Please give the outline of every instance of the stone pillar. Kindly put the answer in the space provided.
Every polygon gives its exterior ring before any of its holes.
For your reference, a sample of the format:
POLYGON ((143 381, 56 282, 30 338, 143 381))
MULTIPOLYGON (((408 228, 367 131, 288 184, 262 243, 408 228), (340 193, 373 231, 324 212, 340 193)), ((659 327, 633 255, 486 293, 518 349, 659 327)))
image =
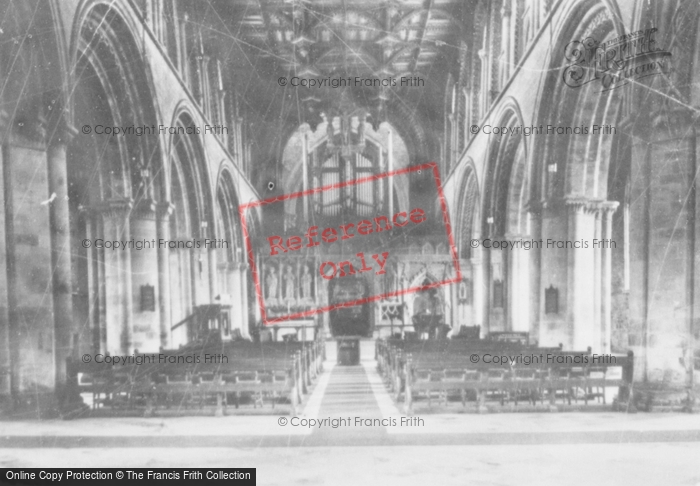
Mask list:
MULTIPOLYGON (((222 64, 220 59, 216 59, 216 76, 217 76, 215 89, 216 97, 216 115, 215 119, 217 123, 228 127, 228 121, 226 115, 226 100, 227 92, 224 88, 222 64)), ((228 134, 226 131, 222 131, 218 136, 224 146, 228 146, 228 134)))
POLYGON ((229 280, 231 301, 230 302, 232 306, 231 311, 231 329, 238 329, 242 331, 240 323, 241 321, 241 316, 240 303, 239 301, 241 293, 241 273, 239 263, 235 262, 229 262, 227 266, 227 272, 229 280))
POLYGON ((602 237, 604 244, 601 250, 601 306, 602 346, 601 353, 611 353, 612 326, 612 249, 611 245, 612 233, 612 223, 613 215, 618 206, 619 202, 604 202, 602 206, 601 216, 602 220, 602 237))
MULTIPOLYGON (((490 105, 489 98, 490 87, 489 86, 489 72, 488 53, 485 46, 477 52, 481 63, 481 77, 480 84, 481 92, 478 94, 479 98, 479 114, 483 115, 487 112, 490 105)), ((486 29, 484 29, 485 33, 486 29)))
POLYGON ((503 0, 501 11, 502 24, 501 35, 501 48, 499 76, 500 77, 499 86, 505 86, 505 84, 509 78, 513 68, 512 46, 516 40, 512 38, 511 27, 511 12, 512 10, 510 0, 503 0))
MULTIPOLYGON (((171 326, 173 325, 171 315, 170 263, 170 251, 166 246, 162 247, 157 244, 158 278, 158 303, 160 314, 160 347, 167 349, 172 346, 172 339, 171 326)), ((170 240, 170 219, 174 206, 168 202, 158 203, 156 208, 157 228, 157 238, 166 242, 170 240)))
POLYGON ((240 266, 241 288, 241 334, 245 337, 250 338, 248 316, 249 316, 248 309, 248 271, 249 267, 246 263, 241 263, 240 266))
MULTIPOLYGON (((510 330, 520 332, 530 332, 529 320, 530 314, 529 308, 530 304, 530 294, 529 287, 530 283, 529 260, 529 251, 521 247, 513 247, 508 253, 507 263, 509 267, 508 275, 509 281, 507 285, 508 295, 507 300, 509 321, 508 326, 510 330)), ((505 240, 516 242, 528 238, 522 235, 506 235, 505 240)))
POLYGON ((484 324, 484 313, 487 303, 484 302, 485 291, 484 286, 484 281, 482 260, 478 256, 470 259, 472 267, 472 280, 473 298, 472 302, 473 318, 473 325, 478 325, 482 327, 482 337, 485 331, 484 324))
MULTIPOLYGON (((127 248, 123 250, 103 249, 104 261, 105 310, 106 330, 106 351, 113 355, 133 354, 133 311, 131 267, 131 250, 127 248)), ((103 233, 102 238, 106 241, 128 241, 131 237, 129 214, 133 206, 133 201, 125 199, 112 199, 100 203, 96 209, 103 219, 103 233)))
MULTIPOLYGON (((694 247, 697 228, 695 189, 697 175, 695 130, 689 130, 696 122, 693 112, 675 104, 677 109, 664 108, 647 114, 636 127, 632 143, 631 192, 630 257, 630 326, 639 366, 635 369, 636 378, 657 382, 685 384, 691 373, 681 362, 689 364, 687 360, 680 359, 688 345, 694 341, 693 310, 695 299, 693 287, 697 269, 697 252, 694 247)), ((666 95, 646 89, 646 97, 639 106, 665 106, 666 95)))
MULTIPOLYGON (((256 294, 254 301, 255 323, 254 323, 256 327, 262 323, 262 316, 261 307, 263 296, 257 294, 257 290, 255 287, 255 281, 252 275, 252 269, 248 263, 248 272, 250 272, 250 281, 246 284, 252 286, 256 294)), ((257 271, 261 292, 264 293, 263 287, 264 285, 264 268, 260 265, 258 265, 257 271)), ((319 294, 320 288, 315 272, 314 273, 314 287, 316 291, 316 296, 317 302, 320 302, 319 294)), ((262 256, 260 252, 255 258, 256 262, 262 262, 262 256)))
POLYGON ((209 70, 210 57, 203 54, 200 58, 200 70, 202 94, 202 108, 209 117, 209 119, 213 119, 212 106, 212 97, 209 70))
POLYGON ((168 28, 172 28, 169 26, 164 26, 165 21, 164 16, 162 0, 152 0, 152 5, 151 9, 152 13, 151 19, 154 32, 157 39, 159 39, 162 44, 165 44, 165 33, 168 28))
POLYGON ((189 14, 184 11, 182 25, 179 31, 180 39, 180 57, 181 61, 180 68, 183 79, 186 85, 192 90, 191 70, 190 66, 189 49, 187 36, 189 31, 189 14))
POLYGON ((460 151, 461 147, 459 145, 459 123, 457 117, 460 94, 460 89, 458 84, 454 94, 455 95, 453 112, 449 115, 450 123, 451 147, 452 151, 450 169, 456 165, 459 161, 460 151))
POLYGON ((200 53, 197 57, 197 63, 199 87, 197 94, 197 98, 201 108, 207 116, 211 117, 210 92, 208 65, 209 65, 210 57, 204 54, 202 41, 200 36, 200 53))
POLYGON ((2 244, 4 249, 5 277, 4 281, 7 293, 6 299, 6 312, 7 322, 5 335, 7 340, 7 352, 6 356, 8 368, 6 374, 9 381, 10 394, 15 399, 19 396, 22 380, 21 359, 20 325, 17 313, 17 289, 16 264, 17 260, 14 241, 14 222, 15 218, 13 177, 15 164, 9 147, 3 143, 2 150, 2 159, 4 207, 4 236, 2 244))
POLYGON ((492 289, 493 285, 492 278, 492 265, 490 249, 485 248, 481 248, 481 272, 482 284, 481 288, 482 292, 483 313, 481 327, 482 325, 482 335, 486 335, 491 330, 492 296, 492 289))
POLYGON ((48 145, 47 158, 49 193, 53 195, 49 207, 50 236, 54 317, 54 350, 56 390, 60 397, 67 379, 66 360, 71 356, 73 328, 72 279, 70 228, 66 155, 66 147, 73 135, 73 128, 63 125, 58 128, 48 145))
POLYGON ((530 336, 531 340, 536 340, 539 344, 542 340, 541 334, 542 330, 541 324, 542 318, 542 292, 541 276, 542 234, 542 213, 543 205, 540 203, 531 203, 529 209, 528 215, 530 223, 530 236, 537 244, 530 250, 530 266, 529 270, 530 280, 530 292, 529 296, 530 302, 529 310, 530 330, 530 336))
POLYGON ((243 145, 243 128, 244 118, 237 116, 235 118, 235 134, 236 138, 235 145, 235 151, 236 159, 238 163, 240 168, 246 173, 248 160, 245 157, 243 145))
MULTIPOLYGON (((310 163, 310 159, 308 153, 308 129, 307 125, 301 125, 300 130, 302 141, 302 191, 306 192, 308 188, 308 167, 310 163)), ((312 198, 305 196, 301 198, 302 200, 304 222, 308 222, 309 220, 308 201, 312 198)))
MULTIPOLYGON (((504 326, 504 330, 509 331, 520 331, 522 316, 518 315, 521 304, 522 295, 519 286, 519 279, 520 275, 519 270, 521 255, 517 248, 500 249, 503 258, 502 262, 503 270, 504 291, 507 293, 504 296, 504 315, 505 319, 504 326)), ((503 235, 503 240, 512 241, 519 241, 522 236, 508 233, 503 235)))
POLYGON ((207 249, 208 267, 209 302, 214 303, 217 296, 219 296, 218 276, 217 255, 217 250, 213 244, 207 249))
MULTIPOLYGON (((389 128, 387 138, 387 171, 391 173, 394 169, 393 139, 393 132, 389 128)), ((393 183, 391 177, 387 179, 388 183, 388 191, 387 191, 389 214, 394 214, 393 210, 394 196, 394 188, 393 183)))
POLYGON ((651 164, 651 150, 648 142, 650 134, 637 131, 632 143, 632 159, 640 162, 631 166, 630 183, 630 219, 629 232, 624 235, 629 235, 628 241, 624 241, 629 248, 629 338, 630 345, 635 354, 635 379, 646 380, 648 375, 648 353, 650 276, 650 245, 651 223, 650 218, 652 169, 651 164))
POLYGON ((141 242, 145 245, 142 250, 132 249, 131 258, 132 302, 136 303, 133 314, 133 347, 141 352, 157 352, 161 344, 160 333, 159 277, 157 239, 156 206, 155 201, 148 199, 142 199, 135 207, 131 214, 130 229, 135 242, 141 242), (154 300, 150 303, 142 298, 142 291, 146 287, 152 288, 154 300), (145 305, 150 305, 146 309, 145 305))
MULTIPOLYGON (((456 334, 458 332, 461 325, 474 325, 470 322, 472 317, 467 318, 466 312, 466 305, 460 301, 459 291, 462 284, 460 282, 459 284, 450 286, 449 294, 451 303, 451 311, 450 320, 453 330, 452 332, 456 334)), ((470 271, 469 279, 473 282, 473 278, 471 274, 471 266, 466 260, 460 259, 459 264, 462 274, 462 279, 466 278, 465 268, 466 269, 469 264, 470 271)))
MULTIPOLYGON (((10 215, 7 206, 7 196, 5 179, 8 167, 7 152, 4 147, 0 145, 0 200, 4 207, 0 212, 0 398, 11 396, 12 368, 11 324, 8 313, 8 302, 10 289, 8 288, 6 234, 8 224, 7 220, 10 215)), ((0 115, 0 135, 3 139, 7 136, 3 118, 0 115)))
MULTIPOLYGON (((596 318, 594 308, 594 271, 594 261, 592 248, 574 247, 567 249, 567 282, 567 323, 569 327, 570 346, 572 350, 580 351, 595 345, 595 329, 593 324, 596 318)), ((565 201, 568 209, 568 241, 577 244, 592 240, 594 229, 594 221, 589 212, 590 207, 587 199, 575 198, 570 198, 565 201)))
MULTIPOLYGON (((516 249, 518 264, 515 268, 518 273, 517 278, 517 283, 521 286, 520 290, 515 289, 519 295, 520 302, 517 311, 519 315, 518 319, 519 323, 518 331, 530 332, 530 308, 531 304, 530 297, 530 275, 531 271, 530 266, 530 250, 521 247, 516 249)), ((528 239, 528 235, 523 235, 523 240, 528 239)), ((514 309, 513 313, 517 312, 514 309)))
MULTIPOLYGON (((49 176, 48 169, 48 141, 46 137, 45 120, 38 115, 27 115, 24 122, 7 126, 2 145, 2 199, 4 210, 2 221, 4 228, 2 248, 4 255, 0 265, 3 294, 0 298, 0 322, 6 321, 7 350, 10 385, 14 406, 23 407, 28 394, 37 403, 39 412, 46 404, 51 413, 55 411, 55 390, 57 373, 64 374, 65 363, 61 362, 61 371, 56 371, 56 353, 54 347, 54 332, 59 329, 62 339, 60 353, 67 353, 71 345, 70 320, 66 320, 66 288, 60 289, 61 302, 58 307, 62 314, 60 319, 55 319, 53 262, 58 261, 62 282, 66 282, 65 252, 69 250, 64 242, 69 231, 64 224, 66 209, 61 205, 57 214, 53 210, 49 176), (52 223, 51 217, 56 216, 56 224, 52 223)), ((63 137, 60 143, 57 137, 52 137, 54 166, 53 179, 63 190, 65 204, 65 178, 61 179, 58 169, 62 164, 65 173, 65 140, 68 134, 62 133, 63 137)))
POLYGON ((601 203, 596 203, 588 208, 589 213, 593 215, 594 221, 593 238, 591 242, 593 254, 593 296, 594 318, 591 324, 594 326, 593 334, 594 340, 590 345, 594 353, 601 353, 604 348, 604 336, 603 321, 601 311, 602 287, 602 245, 596 243, 601 241, 602 237, 601 203))
MULTIPOLYGON (((88 277, 88 314, 92 336, 90 341, 92 345, 92 352, 105 354, 106 348, 105 307, 104 284, 104 254, 93 245, 84 252, 88 277)), ((93 242, 102 234, 100 229, 102 217, 98 218, 88 207, 80 206, 79 215, 85 226, 85 238, 93 242)))
POLYGON ((500 12, 497 6, 490 9, 489 16, 489 25, 485 32, 488 43, 485 47, 488 49, 489 61, 489 70, 487 102, 487 109, 492 105, 501 89, 499 75, 499 65, 497 60, 501 51, 500 44, 501 44, 500 25, 500 12))

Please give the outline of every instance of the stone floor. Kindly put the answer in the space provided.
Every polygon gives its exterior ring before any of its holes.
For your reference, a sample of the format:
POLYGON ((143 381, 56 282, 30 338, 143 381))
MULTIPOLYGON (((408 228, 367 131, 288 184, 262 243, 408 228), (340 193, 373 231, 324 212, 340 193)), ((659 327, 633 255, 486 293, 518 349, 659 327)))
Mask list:
POLYGON ((259 485, 375 485, 450 484, 461 485, 588 485, 594 484, 677 485, 700 486, 700 415, 666 414, 579 413, 443 414, 416 415, 409 425, 400 425, 403 417, 388 394, 374 368, 372 349, 364 342, 362 366, 348 367, 333 366, 333 349, 329 349, 329 363, 305 404, 301 416, 293 420, 281 415, 257 416, 83 419, 72 421, 0 421, 0 467, 257 467, 259 485), (311 427, 302 426, 313 419, 317 422, 311 427))

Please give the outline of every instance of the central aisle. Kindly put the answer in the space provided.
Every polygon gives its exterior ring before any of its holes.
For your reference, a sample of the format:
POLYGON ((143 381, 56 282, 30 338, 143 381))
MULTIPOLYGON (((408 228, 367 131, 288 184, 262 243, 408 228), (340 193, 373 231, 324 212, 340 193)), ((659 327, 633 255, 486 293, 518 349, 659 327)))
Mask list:
POLYGON ((336 444, 340 442, 347 444, 379 443, 383 442, 387 435, 386 428, 380 425, 371 426, 369 420, 378 419, 376 423, 380 424, 383 417, 364 366, 335 366, 332 370, 318 413, 317 420, 332 419, 344 419, 335 423, 339 425, 335 428, 328 424, 314 430, 311 436, 304 441, 306 445, 320 446, 336 444))

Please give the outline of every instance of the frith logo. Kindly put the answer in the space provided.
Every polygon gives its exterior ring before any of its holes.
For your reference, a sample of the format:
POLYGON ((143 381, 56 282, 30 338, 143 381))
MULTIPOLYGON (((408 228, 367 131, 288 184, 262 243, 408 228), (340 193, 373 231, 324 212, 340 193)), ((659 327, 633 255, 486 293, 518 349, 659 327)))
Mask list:
POLYGON ((602 44, 590 37, 582 41, 572 41, 565 48, 565 58, 572 63, 563 68, 563 80, 566 85, 573 88, 579 88, 593 82, 599 81, 603 92, 627 85, 631 81, 655 75, 669 72, 671 53, 656 47, 655 33, 658 29, 652 28, 618 37, 602 44))

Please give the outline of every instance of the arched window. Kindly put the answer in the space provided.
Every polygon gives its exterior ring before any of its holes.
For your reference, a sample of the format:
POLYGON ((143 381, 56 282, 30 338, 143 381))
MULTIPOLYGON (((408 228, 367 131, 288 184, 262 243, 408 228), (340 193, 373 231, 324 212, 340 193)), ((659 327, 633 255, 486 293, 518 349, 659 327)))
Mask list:
POLYGON ((223 184, 220 185, 217 192, 216 217, 218 228, 217 235, 227 243, 221 249, 221 253, 225 257, 218 262, 230 263, 240 259, 240 252, 238 244, 240 240, 240 225, 237 217, 238 205, 236 197, 234 193, 230 176, 226 175, 223 179, 223 184))
MULTIPOLYGON (((205 205, 204 187, 198 167, 202 159, 201 153, 186 136, 176 135, 171 152, 171 170, 170 185, 171 203, 173 207, 170 217, 170 240, 188 241, 208 237, 208 224, 205 205)), ((187 342, 192 336, 187 334, 189 326, 179 324, 192 315, 195 306, 203 302, 206 263, 203 252, 195 247, 178 246, 169 249, 169 261, 171 316, 175 329, 172 333, 172 345, 176 347, 187 342)), ((189 126, 192 120, 186 117, 178 121, 179 126, 189 126)))
POLYGON ((460 215, 461 224, 460 229, 460 241, 461 245, 460 252, 460 258, 465 259, 470 259, 472 255, 472 249, 470 243, 474 233, 474 215, 476 208, 475 206, 478 202, 476 182, 476 177, 474 173, 470 172, 464 187, 463 197, 460 215))
POLYGON ((458 134, 457 136, 458 140, 458 145, 457 156, 459 156, 466 146, 467 136, 467 111, 469 108, 468 97, 465 89, 460 89, 459 96, 458 107, 459 107, 457 124, 458 134))

